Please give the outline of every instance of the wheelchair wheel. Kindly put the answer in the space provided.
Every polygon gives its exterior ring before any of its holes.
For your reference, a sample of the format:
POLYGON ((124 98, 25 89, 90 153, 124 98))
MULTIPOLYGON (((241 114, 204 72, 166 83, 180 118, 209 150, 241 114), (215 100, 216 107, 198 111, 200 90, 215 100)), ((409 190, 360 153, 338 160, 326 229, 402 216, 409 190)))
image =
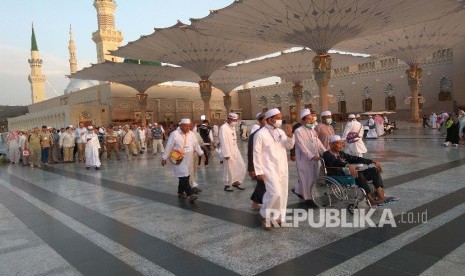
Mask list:
POLYGON ((320 208, 327 208, 331 207, 335 208, 339 208, 342 206, 345 196, 345 191, 335 180, 328 177, 320 177, 313 183, 312 188, 312 199, 316 205, 320 208))

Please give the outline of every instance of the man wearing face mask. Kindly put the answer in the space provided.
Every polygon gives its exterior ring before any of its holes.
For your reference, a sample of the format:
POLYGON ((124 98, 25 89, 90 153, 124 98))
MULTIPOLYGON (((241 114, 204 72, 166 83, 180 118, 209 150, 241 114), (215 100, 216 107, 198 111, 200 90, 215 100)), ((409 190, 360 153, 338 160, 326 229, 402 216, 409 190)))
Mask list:
POLYGON ((294 145, 294 139, 291 125, 286 125, 284 131, 280 128, 282 125, 282 115, 278 108, 266 111, 265 116, 267 124, 256 133, 254 138, 253 155, 255 173, 257 180, 265 182, 266 191, 263 197, 263 203, 259 213, 263 219, 263 227, 267 230, 271 228, 271 223, 281 223, 285 219, 288 196, 288 165, 287 150, 290 150, 294 145))
POLYGON ((334 135, 335 135, 334 129, 331 125, 333 121, 332 119, 332 115, 330 111, 325 111, 321 113, 322 123, 316 126, 315 128, 316 134, 317 132, 318 137, 326 149, 329 149, 329 138, 334 135))
POLYGON ((223 175, 224 191, 232 192, 231 186, 240 190, 244 190, 244 188, 239 186, 243 183, 245 177, 246 169, 244 161, 240 152, 237 145, 237 136, 235 127, 236 127, 238 119, 238 115, 234 113, 230 113, 228 116, 227 121, 220 127, 219 132, 219 141, 221 149, 222 154, 224 158, 223 167, 223 175))
POLYGON ((302 122, 302 126, 297 129, 294 133, 295 137, 295 143, 296 165, 299 180, 293 191, 295 194, 303 196, 304 199, 307 204, 312 205, 311 188, 314 181, 319 175, 319 163, 320 157, 326 150, 326 149, 318 138, 316 131, 315 132, 314 118, 310 113, 310 109, 303 109, 300 114, 302 122))

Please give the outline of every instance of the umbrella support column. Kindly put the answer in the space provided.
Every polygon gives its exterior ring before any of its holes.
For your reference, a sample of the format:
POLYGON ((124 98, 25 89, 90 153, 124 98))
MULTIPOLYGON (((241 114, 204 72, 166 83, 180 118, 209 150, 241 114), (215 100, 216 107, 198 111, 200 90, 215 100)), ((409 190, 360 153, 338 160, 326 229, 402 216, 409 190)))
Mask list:
POLYGON ((204 111, 205 119, 211 122, 210 101, 212 93, 212 85, 211 81, 207 80, 203 80, 199 81, 200 94, 204 105, 204 111))
POLYGON ((420 122, 419 109, 419 84, 421 79, 422 69, 416 64, 410 66, 410 68, 406 71, 408 83, 411 93, 411 120, 415 122, 420 122))
POLYGON ((316 82, 319 88, 319 102, 320 112, 328 110, 329 105, 328 96, 328 87, 331 77, 331 65, 332 57, 326 53, 317 55, 313 58, 314 70, 313 68, 315 82, 316 82))

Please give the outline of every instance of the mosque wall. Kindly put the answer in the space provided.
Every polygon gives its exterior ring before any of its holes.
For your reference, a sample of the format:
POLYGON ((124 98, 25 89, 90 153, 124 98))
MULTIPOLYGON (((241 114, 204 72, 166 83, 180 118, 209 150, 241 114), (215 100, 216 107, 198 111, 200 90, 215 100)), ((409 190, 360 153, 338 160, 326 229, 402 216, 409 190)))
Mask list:
POLYGON ((465 48, 463 42, 454 47, 454 55, 453 74, 454 86, 453 84, 454 91, 453 96, 456 101, 458 106, 465 107, 465 48))
MULTIPOLYGON (((199 88, 194 86, 178 86, 160 85, 149 88, 146 92, 148 94, 146 115, 147 114, 147 123, 172 121, 170 122, 176 122, 185 117, 188 117, 199 123, 204 112, 203 107, 203 103, 200 97, 199 88)), ((112 93, 111 102, 111 118, 113 122, 120 123, 136 121, 140 120, 140 108, 136 99, 137 92, 133 89, 123 85, 112 83, 111 88, 112 93)), ((210 107, 212 115, 212 121, 223 121, 226 116, 223 100, 224 94, 219 90, 213 87, 212 96, 210 102, 210 107)), ((237 97, 237 92, 232 92, 232 108, 239 111, 239 103, 237 97)))
MULTIPOLYGON (((360 113, 365 111, 362 102, 368 96, 372 101, 372 111, 378 111, 387 110, 386 101, 388 94, 396 97, 396 106, 395 110, 398 114, 393 116, 399 119, 408 119, 410 115, 410 107, 405 103, 405 99, 410 96, 410 90, 407 81, 406 71, 408 67, 405 63, 391 62, 392 59, 375 59, 364 64, 342 70, 334 70, 329 86, 329 93, 335 97, 330 102, 329 110, 334 113, 339 113, 338 102, 341 98, 341 94, 345 96, 347 113, 360 113)), ((455 87, 454 69, 451 52, 446 50, 440 54, 432 56, 421 67, 423 71, 420 89, 420 93, 426 100, 423 106, 423 112, 428 113, 434 111, 452 111, 454 107, 454 101, 439 102, 439 93, 442 86, 443 90, 450 86, 450 83, 454 83, 450 88, 453 97, 461 100, 459 88, 455 87)), ((289 120, 291 107, 295 105, 292 93, 292 83, 281 83, 272 85, 250 88, 250 99, 251 117, 243 119, 253 119, 254 114, 273 107, 281 107, 284 120, 289 120)), ((318 87, 311 77, 303 82, 303 92, 302 107, 307 106, 321 113, 318 104, 318 87)), ((247 93, 240 92, 241 106, 248 98, 247 93)))
POLYGON ((34 113, 30 113, 20 116, 12 118, 8 118, 8 129, 25 130, 31 130, 36 127, 40 127, 44 125, 57 128, 62 127, 69 124, 70 116, 70 111, 68 106, 59 106, 48 109, 39 111, 34 113))

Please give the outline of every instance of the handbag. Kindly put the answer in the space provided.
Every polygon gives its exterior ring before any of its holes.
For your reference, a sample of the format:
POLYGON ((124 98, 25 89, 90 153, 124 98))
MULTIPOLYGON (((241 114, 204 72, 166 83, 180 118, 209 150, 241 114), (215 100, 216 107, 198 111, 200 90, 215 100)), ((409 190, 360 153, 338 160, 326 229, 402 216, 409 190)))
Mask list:
POLYGON ((358 132, 349 132, 347 135, 346 139, 347 143, 354 143, 358 141, 360 137, 359 136, 360 131, 362 127, 363 126, 361 126, 358 132))

